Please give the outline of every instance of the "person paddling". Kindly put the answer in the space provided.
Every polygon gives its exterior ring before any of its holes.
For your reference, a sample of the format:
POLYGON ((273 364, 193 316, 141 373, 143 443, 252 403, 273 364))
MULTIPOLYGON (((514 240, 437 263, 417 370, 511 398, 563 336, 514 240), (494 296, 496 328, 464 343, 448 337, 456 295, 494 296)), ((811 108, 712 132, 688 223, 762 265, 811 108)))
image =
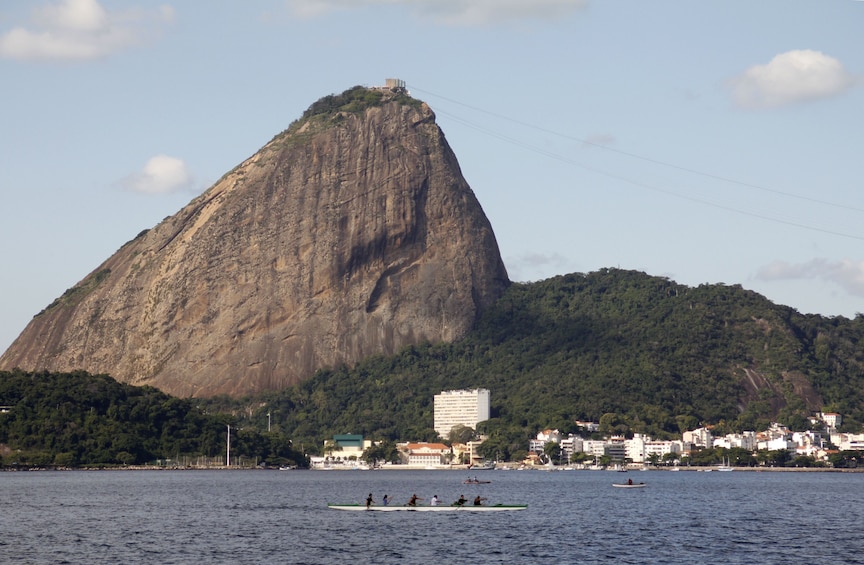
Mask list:
POLYGON ((481 498, 479 495, 474 499, 473 504, 475 506, 481 506, 482 502, 486 500, 486 498, 481 498))
POLYGON ((372 494, 370 492, 366 500, 366 508, 369 509, 370 507, 374 502, 372 494))
POLYGON ((413 494, 408 503, 408 506, 416 506, 418 500, 422 500, 424 499, 418 497, 415 492, 415 494, 413 494))
POLYGON ((460 495, 459 499, 453 504, 456 506, 464 506, 467 501, 468 500, 464 497, 464 493, 463 495, 460 495))

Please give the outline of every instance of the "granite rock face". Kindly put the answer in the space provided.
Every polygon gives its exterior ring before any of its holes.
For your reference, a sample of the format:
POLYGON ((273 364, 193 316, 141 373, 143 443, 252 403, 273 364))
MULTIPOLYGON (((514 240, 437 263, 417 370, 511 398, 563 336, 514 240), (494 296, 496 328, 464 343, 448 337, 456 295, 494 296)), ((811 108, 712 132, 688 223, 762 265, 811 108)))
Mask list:
POLYGON ((318 369, 353 363, 373 354, 392 354, 411 344, 457 340, 470 330, 481 311, 497 299, 509 283, 490 223, 463 176, 430 107, 399 92, 352 89, 367 100, 339 107, 340 98, 322 113, 306 115, 177 213, 129 242, 82 281, 36 316, 0 359, 1 369, 68 371, 81 369, 94 373, 106 373, 125 383, 154 386, 177 396, 239 395, 282 388, 302 380, 318 369))

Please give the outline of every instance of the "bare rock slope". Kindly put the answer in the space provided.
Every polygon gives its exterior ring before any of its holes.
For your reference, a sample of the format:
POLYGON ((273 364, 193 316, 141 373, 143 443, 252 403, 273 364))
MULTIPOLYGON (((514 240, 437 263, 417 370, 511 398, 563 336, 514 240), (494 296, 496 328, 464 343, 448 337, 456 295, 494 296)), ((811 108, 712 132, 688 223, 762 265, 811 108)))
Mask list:
POLYGON ((318 101, 296 122, 175 215, 130 241, 83 280, 36 316, 0 359, 0 369, 67 371, 79 369, 108 374, 123 382, 152 385, 177 396, 237 395, 279 389, 308 377, 317 369, 353 363, 372 354, 391 354, 410 344, 457 340, 470 330, 480 312, 498 298, 509 283, 490 224, 464 177, 429 107, 403 93, 357 88, 318 101))

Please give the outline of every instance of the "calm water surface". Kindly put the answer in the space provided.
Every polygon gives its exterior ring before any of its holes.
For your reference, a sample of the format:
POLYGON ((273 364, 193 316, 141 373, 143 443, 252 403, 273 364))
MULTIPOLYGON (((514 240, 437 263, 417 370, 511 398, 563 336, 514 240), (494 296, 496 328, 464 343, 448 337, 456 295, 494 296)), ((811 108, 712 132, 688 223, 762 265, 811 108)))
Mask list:
POLYGON ((740 472, 724 473, 675 472, 488 471, 479 476, 493 482, 487 485, 462 485, 466 472, 446 471, 286 471, 161 471, 83 472, 0 472, 0 563, 280 563, 305 564, 388 563, 554 563, 811 564, 864 563, 864 474, 740 472), (326 502, 362 502, 370 491, 378 501, 385 493, 401 504, 414 492, 427 499, 436 494, 446 502, 480 494, 493 503, 528 503, 526 511, 495 513, 411 513, 343 512, 326 509, 326 502), (645 489, 615 489, 610 484, 628 479, 649 484, 645 489))

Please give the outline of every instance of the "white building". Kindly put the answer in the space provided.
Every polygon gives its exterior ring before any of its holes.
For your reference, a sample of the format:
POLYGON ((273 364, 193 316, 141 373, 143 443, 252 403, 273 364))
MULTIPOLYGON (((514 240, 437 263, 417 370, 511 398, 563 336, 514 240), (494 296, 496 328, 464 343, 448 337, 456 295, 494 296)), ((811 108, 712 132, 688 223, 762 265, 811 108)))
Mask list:
POLYGON ((765 441, 759 441, 757 444, 758 450, 778 451, 782 450, 795 451, 798 445, 793 441, 784 437, 779 438, 772 439, 765 441))
POLYGON ((635 463, 641 463, 647 458, 646 445, 651 439, 639 433, 636 433, 632 438, 625 441, 626 453, 626 458, 635 463))
POLYGON ((583 450, 583 439, 579 436, 570 434, 568 438, 562 439, 560 443, 562 454, 562 459, 563 459, 569 462, 574 454, 583 450))
POLYGON ((663 460, 664 456, 671 454, 681 454, 683 450, 682 442, 678 441, 665 441, 653 440, 645 442, 645 459, 646 461, 650 460, 652 456, 657 456, 658 460, 663 460))
POLYGON ((606 440, 583 440, 582 445, 582 451, 592 456, 596 457, 600 457, 605 454, 605 450, 606 440))
POLYGON ((684 432, 682 436, 683 441, 698 447, 709 449, 713 447, 713 436, 708 428, 700 428, 698 429, 684 432))
POLYGON ((595 422, 575 420, 575 424, 582 428, 587 432, 594 432, 599 431, 599 423, 595 422))
POLYGON ((840 451, 864 450, 864 434, 836 433, 831 436, 831 440, 840 451))
POLYGON ((728 449, 735 448, 740 448, 748 451, 752 451, 756 449, 757 442, 756 433, 753 431, 745 431, 740 434, 728 434, 721 438, 713 438, 713 447, 720 447, 728 449))
POLYGON ((839 427, 842 423, 842 415, 835 413, 820 413, 822 420, 828 428, 834 428, 839 427))
POLYGON ((440 437, 447 438, 454 427, 460 425, 475 429, 478 423, 489 419, 490 411, 490 394, 488 389, 474 389, 472 390, 456 390, 444 391, 434 396, 434 428, 440 437))
POLYGON ((451 452, 449 447, 440 443, 427 443, 408 443, 405 448, 407 455, 407 461, 409 465, 416 466, 440 466, 449 463, 449 456, 451 452))
POLYGON ((551 441, 560 444, 562 437, 560 431, 556 429, 554 430, 548 429, 538 433, 535 439, 529 440, 529 452, 538 453, 538 454, 543 452, 546 444, 551 441))

